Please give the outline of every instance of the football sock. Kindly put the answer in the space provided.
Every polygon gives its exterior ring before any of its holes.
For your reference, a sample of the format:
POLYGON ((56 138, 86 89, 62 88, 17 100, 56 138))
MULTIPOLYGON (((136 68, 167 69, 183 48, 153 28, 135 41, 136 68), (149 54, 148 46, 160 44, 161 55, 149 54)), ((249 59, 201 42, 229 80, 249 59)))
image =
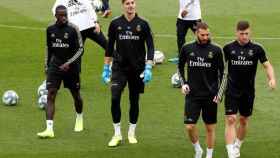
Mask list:
POLYGON ((83 113, 76 113, 76 118, 79 119, 83 119, 83 113))
POLYGON ((114 128, 114 132, 115 130, 114 136, 121 136, 121 124, 119 123, 115 123, 113 124, 114 128))
POLYGON ((53 120, 46 120, 47 131, 48 130, 53 130, 53 120))
POLYGON ((135 134, 136 124, 129 123, 128 137, 129 136, 134 136, 135 134))
POLYGON ((207 148, 207 151, 206 158, 212 158, 213 152, 213 148, 207 148))
POLYGON ((201 151, 202 149, 198 140, 197 142, 192 144, 196 152, 197 151, 201 151))
POLYGON ((243 141, 237 138, 236 139, 234 144, 240 148, 243 142, 243 141))
POLYGON ((226 147, 228 153, 233 153, 233 144, 227 144, 226 147))

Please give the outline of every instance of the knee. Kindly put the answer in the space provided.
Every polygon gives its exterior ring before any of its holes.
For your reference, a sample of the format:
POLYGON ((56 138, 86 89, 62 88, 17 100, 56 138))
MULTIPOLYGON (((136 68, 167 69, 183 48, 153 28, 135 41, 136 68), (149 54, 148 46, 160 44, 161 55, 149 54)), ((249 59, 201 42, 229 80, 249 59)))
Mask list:
POLYGON ((215 131, 215 127, 214 126, 212 127, 206 127, 206 132, 209 133, 214 133, 215 131))
POLYGON ((186 130, 189 131, 190 131, 194 130, 195 126, 195 124, 187 124, 186 126, 186 130))
POLYGON ((114 88, 116 89, 112 89, 111 91, 112 93, 111 97, 112 101, 116 101, 120 100, 121 94, 121 90, 114 88))
POLYGON ((227 116, 226 121, 226 123, 228 126, 232 126, 236 124, 236 117, 234 116, 227 116))
POLYGON ((75 100, 80 102, 81 100, 82 102, 82 98, 80 94, 78 92, 77 94, 74 98, 75 100))
POLYGON ((83 101, 81 96, 79 95, 75 97, 75 102, 79 103, 77 104, 82 104, 83 101))
POLYGON ((120 95, 118 94, 112 94, 111 99, 113 100, 111 101, 116 101, 120 100, 120 95))
POLYGON ((248 124, 248 118, 242 117, 241 116, 239 120, 240 122, 240 126, 247 126, 248 124))
POLYGON ((47 91, 49 92, 48 93, 47 100, 53 102, 55 99, 56 94, 56 90, 51 89, 47 91))
POLYGON ((139 99, 139 93, 135 92, 134 93, 130 93, 129 96, 130 101, 138 101, 139 99))

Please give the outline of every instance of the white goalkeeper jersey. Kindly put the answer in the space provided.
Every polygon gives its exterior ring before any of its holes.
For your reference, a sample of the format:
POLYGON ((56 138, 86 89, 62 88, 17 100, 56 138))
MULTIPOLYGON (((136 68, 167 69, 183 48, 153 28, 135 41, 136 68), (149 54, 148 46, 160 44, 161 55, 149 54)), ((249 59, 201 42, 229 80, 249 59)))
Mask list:
POLYGON ((200 0, 179 0, 179 8, 180 6, 179 11, 178 18, 184 20, 196 20, 201 19, 201 13, 200 0), (181 12, 184 10, 187 10, 188 14, 184 17, 181 16, 181 12))
POLYGON ((55 15, 55 10, 58 5, 63 5, 67 8, 67 12, 69 21, 77 26, 78 26, 79 30, 82 31, 89 28, 94 27, 97 21, 97 16, 94 9, 89 0, 56 0, 56 1, 52 9, 53 15, 55 15))

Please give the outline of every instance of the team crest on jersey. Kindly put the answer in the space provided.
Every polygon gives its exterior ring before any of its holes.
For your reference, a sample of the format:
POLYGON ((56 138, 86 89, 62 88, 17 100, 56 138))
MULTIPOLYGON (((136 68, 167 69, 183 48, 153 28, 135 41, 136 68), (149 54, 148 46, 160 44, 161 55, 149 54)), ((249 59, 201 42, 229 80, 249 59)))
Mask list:
POLYGON ((142 30, 141 25, 137 25, 136 27, 136 31, 140 32, 142 30))
POLYGON ((236 51, 234 50, 230 52, 232 53, 230 54, 236 54, 236 51))
POLYGON ((195 56, 194 52, 192 52, 191 51, 190 56, 195 56))
POLYGON ((51 37, 54 38, 55 36, 54 32, 53 34, 52 32, 51 37))
POLYGON ((122 30, 122 28, 123 27, 119 26, 118 25, 117 30, 122 30))
POLYGON ((73 6, 77 4, 78 5, 83 5, 79 2, 74 0, 70 0, 68 3, 68 7, 69 7, 73 6))
POLYGON ((67 33, 65 33, 64 36, 65 39, 68 39, 69 38, 69 34, 67 33))
POLYGON ((210 51, 208 55, 208 58, 212 59, 213 57, 213 52, 210 51))
POLYGON ((253 56, 253 50, 249 50, 248 54, 250 55, 248 56, 253 56))
POLYGON ((241 51, 240 54, 243 55, 244 53, 245 52, 241 51))

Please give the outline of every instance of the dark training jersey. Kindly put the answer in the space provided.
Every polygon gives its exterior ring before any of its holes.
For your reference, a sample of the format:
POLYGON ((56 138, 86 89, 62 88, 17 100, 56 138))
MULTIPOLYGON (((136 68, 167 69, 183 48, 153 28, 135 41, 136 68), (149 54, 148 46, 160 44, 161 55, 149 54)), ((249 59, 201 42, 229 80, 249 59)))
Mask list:
POLYGON ((83 44, 82 39, 80 33, 78 29, 75 25, 68 22, 68 23, 61 26, 59 26, 56 24, 50 25, 47 29, 46 34, 47 32, 47 48, 45 65, 47 70, 54 71, 60 71, 59 66, 64 65, 62 64, 66 63, 70 64, 70 70, 73 71, 78 71, 78 63, 76 62, 78 58, 80 58, 83 52, 83 44))
POLYGON ((251 42, 251 41, 245 45, 244 46, 240 45, 238 41, 234 41, 230 43, 226 45, 225 45, 223 49, 226 62, 228 62, 228 75, 227 88, 226 93, 230 95, 237 96, 239 96, 245 93, 245 94, 250 95, 254 95, 255 89, 255 79, 258 62, 259 61, 262 63, 266 62, 267 60, 264 49, 258 44, 251 42))
POLYGON ((147 60, 153 60, 154 54, 154 46, 152 34, 150 27, 148 22, 137 16, 137 14, 131 21, 127 21, 124 15, 116 18, 110 23, 108 34, 108 48, 105 55, 107 57, 113 57, 113 65, 112 69, 126 69, 139 70, 144 69, 145 65, 146 52, 145 41, 147 48, 147 60), (116 44, 116 51, 114 51, 115 46, 116 44))
POLYGON ((189 96, 196 98, 208 98, 213 96, 218 95, 218 91, 219 85, 221 81, 224 69, 223 55, 220 46, 215 45, 210 42, 206 44, 200 44, 196 41, 191 43, 184 46, 181 50, 179 57, 179 62, 178 66, 180 78, 184 84, 188 84, 190 88, 189 96), (185 64, 187 64, 187 81, 185 78, 185 64))

